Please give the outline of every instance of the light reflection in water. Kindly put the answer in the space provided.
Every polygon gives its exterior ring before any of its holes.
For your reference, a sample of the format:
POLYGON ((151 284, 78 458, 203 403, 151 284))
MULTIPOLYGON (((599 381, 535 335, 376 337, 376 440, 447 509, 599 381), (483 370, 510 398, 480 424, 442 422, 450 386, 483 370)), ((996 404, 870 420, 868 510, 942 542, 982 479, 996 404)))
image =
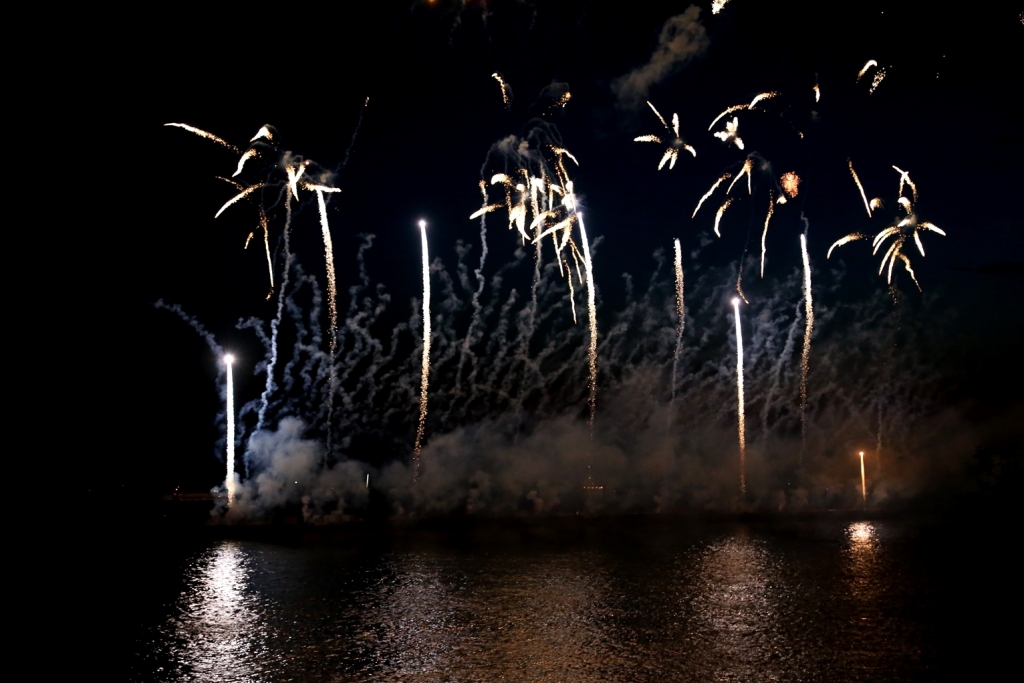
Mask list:
POLYGON ((720 677, 739 680, 777 680, 782 674, 776 654, 780 647, 778 594, 785 582, 779 571, 780 560, 773 556, 763 543, 751 538, 746 529, 741 530, 710 545, 703 553, 696 564, 694 615, 696 630, 695 646, 699 649, 694 669, 701 671, 716 670, 715 680, 720 677))
POLYGON ((874 601, 877 597, 880 565, 878 532, 871 522, 854 522, 846 528, 847 547, 845 553, 847 560, 847 570, 850 575, 849 587, 853 596, 859 600, 874 601))
POLYGON ((181 595, 173 625, 176 646, 173 659, 179 674, 191 680, 212 681, 249 681, 259 672, 254 657, 258 650, 257 643, 262 630, 254 599, 248 592, 249 557, 241 544, 229 541, 217 545, 201 555, 189 569, 191 586, 181 595))

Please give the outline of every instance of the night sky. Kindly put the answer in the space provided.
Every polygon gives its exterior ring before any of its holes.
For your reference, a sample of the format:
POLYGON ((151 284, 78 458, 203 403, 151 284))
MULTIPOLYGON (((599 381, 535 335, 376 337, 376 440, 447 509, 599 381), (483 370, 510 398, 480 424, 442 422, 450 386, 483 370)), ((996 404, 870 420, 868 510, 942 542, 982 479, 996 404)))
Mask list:
MULTIPOLYGON (((1024 27, 1016 9, 979 5, 921 10, 887 2, 835 3, 730 1, 718 16, 698 3, 707 45, 653 79, 646 97, 667 117, 678 111, 682 137, 697 149, 696 159, 683 152, 674 169, 655 170, 664 146, 632 142, 637 135, 664 132, 647 105, 617 98, 615 83, 650 60, 666 20, 686 12, 689 2, 439 2, 340 3, 328 9, 286 4, 263 16, 251 5, 226 15, 163 8, 124 33, 99 27, 68 67, 68 117, 88 101, 93 143, 75 156, 80 194, 75 211, 91 228, 70 230, 68 242, 78 265, 68 328, 91 361, 79 364, 79 425, 94 455, 66 452, 60 462, 92 496, 155 496, 175 489, 206 491, 224 475, 216 454, 218 398, 216 361, 197 334, 154 301, 179 304, 240 357, 236 378, 240 404, 259 396, 264 378, 251 375, 263 352, 251 332, 235 328, 240 318, 273 316, 277 300, 266 301, 266 264, 259 237, 244 251, 245 236, 259 225, 255 205, 240 205, 212 219, 233 190, 214 176, 231 174, 238 159, 230 151, 164 123, 187 122, 243 147, 264 123, 274 124, 286 149, 338 171, 329 209, 343 311, 362 233, 377 235, 366 268, 393 296, 389 321, 409 321, 420 286, 418 219, 428 220, 432 256, 453 267, 457 239, 472 247, 467 263, 479 257, 479 224, 467 217, 480 206, 480 169, 492 144, 541 118, 555 126, 580 165, 570 171, 585 208, 590 239, 601 238, 593 266, 602 303, 601 330, 625 299, 622 273, 632 273, 638 290, 651 274, 654 251, 682 240, 686 272, 734 267, 746 245, 756 261, 763 205, 724 218, 721 241, 711 232, 716 201, 689 218, 699 197, 745 154, 715 139, 706 128, 720 111, 768 90, 781 93, 758 115, 740 113, 740 130, 750 150, 771 161, 774 176, 794 170, 803 177, 795 207, 777 211, 769 234, 767 274, 780 279, 799 267, 800 212, 807 216, 811 260, 816 269, 843 268, 843 284, 821 295, 832 301, 873 301, 925 339, 944 373, 931 391, 940 407, 955 408, 1004 454, 1021 434, 1020 302, 1024 291, 1024 218, 1019 201, 1024 153, 1021 65, 1024 27), (920 192, 918 212, 948 233, 925 235, 926 258, 907 245, 923 294, 899 271, 897 306, 865 242, 849 244, 825 261, 828 245, 851 231, 873 232, 846 166, 851 157, 870 197, 881 196, 894 215, 898 166, 909 171, 920 192), (855 74, 871 58, 887 69, 874 94, 855 74), (551 107, 541 91, 564 82, 573 96, 565 107, 551 107), (494 71, 501 72, 515 96, 505 109, 494 71)), ((307 273, 323 273, 315 204, 307 192, 296 232, 296 250, 307 273)), ((489 220, 489 273, 511 259, 517 243, 500 211, 489 220)), ((769 295, 748 262, 749 298, 769 295)), ((1019 453, 998 476, 1020 477, 1019 453)), ((271 223, 271 244, 279 258, 280 223, 271 223)))

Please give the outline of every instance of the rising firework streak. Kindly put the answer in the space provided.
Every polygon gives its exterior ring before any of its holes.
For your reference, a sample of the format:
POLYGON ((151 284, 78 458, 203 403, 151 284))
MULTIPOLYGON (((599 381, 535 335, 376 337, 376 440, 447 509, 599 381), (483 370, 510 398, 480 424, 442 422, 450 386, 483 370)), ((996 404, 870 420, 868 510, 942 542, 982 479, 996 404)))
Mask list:
POLYGON ((801 411, 802 441, 806 444, 806 412, 808 389, 809 357, 812 331, 814 322, 813 303, 811 289, 811 275, 807 245, 806 234, 801 234, 800 239, 804 276, 805 322, 805 332, 801 360, 801 385, 800 389, 801 411))
POLYGON ((226 446, 226 473, 225 486, 227 494, 227 506, 230 507, 234 502, 236 493, 235 486, 234 462, 235 456, 235 423, 233 389, 233 375, 232 368, 234 357, 230 354, 226 354, 223 358, 226 370, 226 411, 227 423, 226 446))
POLYGON ((429 263, 426 233, 426 222, 422 219, 419 223, 421 238, 423 291, 423 303, 422 307, 423 329, 422 361, 421 372, 421 390, 419 418, 414 448, 413 461, 413 478, 414 482, 418 479, 420 468, 420 457, 425 429, 425 422, 427 415, 427 407, 430 361, 431 326, 430 313, 430 294, 429 263))
POLYGON ((869 218, 872 216, 872 209, 866 197, 866 195, 860 180, 852 164, 852 159, 848 159, 848 166, 855 183, 859 191, 869 218))
POLYGON ((674 246, 676 285, 676 305, 677 323, 675 352, 673 359, 672 390, 672 401, 674 402, 676 387, 677 370, 682 348, 682 344, 685 321, 684 296, 684 284, 682 264, 681 246, 679 239, 674 239, 674 246))
POLYGON ((732 302, 734 310, 737 359, 738 433, 740 453, 740 488, 741 494, 745 494, 746 490, 745 473, 746 446, 745 431, 744 381, 743 374, 743 347, 739 311, 740 298, 733 298, 732 302))

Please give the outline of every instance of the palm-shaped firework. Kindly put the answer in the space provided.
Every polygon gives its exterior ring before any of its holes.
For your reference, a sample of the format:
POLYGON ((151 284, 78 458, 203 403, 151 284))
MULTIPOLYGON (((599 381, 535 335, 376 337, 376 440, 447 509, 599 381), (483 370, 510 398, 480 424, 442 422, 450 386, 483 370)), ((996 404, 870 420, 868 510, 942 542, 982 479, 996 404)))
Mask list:
MULTIPOLYGON (((673 113, 671 128, 655 107, 648 101, 648 105, 658 118, 665 130, 672 134, 673 136, 658 165, 659 171, 668 163, 671 170, 674 166, 678 157, 679 149, 684 149, 689 152, 695 157, 696 153, 695 149, 681 139, 679 118, 677 113, 673 113)), ((639 136, 634 139, 635 142, 649 142, 665 144, 660 136, 651 134, 639 136)))

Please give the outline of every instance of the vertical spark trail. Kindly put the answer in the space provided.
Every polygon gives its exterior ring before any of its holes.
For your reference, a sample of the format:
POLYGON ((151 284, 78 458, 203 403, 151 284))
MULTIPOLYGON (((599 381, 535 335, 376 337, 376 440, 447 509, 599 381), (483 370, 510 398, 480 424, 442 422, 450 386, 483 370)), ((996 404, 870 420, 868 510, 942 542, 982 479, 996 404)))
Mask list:
POLYGON ((269 230, 268 221, 264 207, 261 203, 259 206, 260 221, 263 232, 265 251, 268 265, 269 289, 267 296, 268 300, 273 296, 274 287, 273 266, 269 243, 269 230))
POLYGON ((813 304, 811 288, 811 274, 805 233, 800 235, 800 239, 804 273, 805 323, 805 332, 801 360, 801 376, 800 395, 802 439, 801 459, 806 445, 806 413, 808 390, 809 354, 814 321, 813 304))
POLYGON ((737 358, 738 425, 738 434, 740 453, 740 488, 741 494, 746 494, 745 469, 746 449, 743 363, 743 349, 739 310, 740 298, 733 298, 732 302, 734 309, 737 358))
POLYGON ((329 378, 327 402, 327 457, 330 457, 332 444, 332 429, 333 404, 335 389, 335 364, 337 349, 337 302, 336 279, 333 255, 333 246, 328 221, 324 194, 325 188, 313 186, 316 191, 321 221, 321 226, 325 252, 328 292, 328 298, 330 322, 329 335, 330 353, 328 361, 329 371, 329 378))
POLYGON ((852 164, 852 159, 848 159, 848 165, 852 176, 858 188, 863 200, 865 208, 868 214, 869 218, 872 217, 871 207, 866 197, 866 195, 860 180, 852 164))
POLYGON ((680 239, 674 239, 674 246, 676 285, 676 306, 677 320, 676 343, 673 364, 671 401, 674 403, 676 388, 678 363, 681 353, 685 321, 684 312, 684 285, 680 239))
POLYGON ((588 424, 592 429, 594 424, 596 408, 597 376, 597 330, 595 297, 592 262, 589 244, 583 221, 582 213, 577 213, 584 259, 587 288, 587 297, 589 320, 589 331, 590 335, 588 357, 590 377, 589 382, 589 415, 588 424))
POLYGON ((862 502, 866 507, 866 478, 864 460, 864 451, 859 452, 860 462, 860 468, 862 488, 862 502))
POLYGON ((226 370, 226 411, 227 423, 226 446, 226 473, 225 486, 227 494, 227 505, 229 509, 235 498, 235 475, 234 470, 235 448, 235 427, 232 366, 234 358, 231 354, 226 354, 223 358, 226 370))
POLYGON ((427 414, 428 385, 429 381, 431 333, 429 263, 425 221, 421 220, 419 224, 421 236, 423 287, 423 302, 422 307, 423 329, 420 411, 413 456, 413 481, 417 481, 420 470, 420 458, 427 414))
POLYGON ((774 201, 772 192, 769 192, 769 206, 763 230, 761 241, 761 262, 760 275, 763 280, 764 274, 765 259, 766 253, 766 240, 769 224, 773 214, 774 201))
POLYGON ((474 273, 477 280, 477 287, 472 296, 473 317, 463 343, 456 375, 456 388, 461 387, 461 382, 465 360, 474 341, 476 332, 480 325, 480 315, 482 307, 479 301, 486 283, 483 274, 483 269, 488 255, 486 217, 487 201, 487 186, 485 181, 481 180, 479 184, 483 202, 481 211, 479 213, 480 223, 481 254, 478 268, 474 269, 474 273))

